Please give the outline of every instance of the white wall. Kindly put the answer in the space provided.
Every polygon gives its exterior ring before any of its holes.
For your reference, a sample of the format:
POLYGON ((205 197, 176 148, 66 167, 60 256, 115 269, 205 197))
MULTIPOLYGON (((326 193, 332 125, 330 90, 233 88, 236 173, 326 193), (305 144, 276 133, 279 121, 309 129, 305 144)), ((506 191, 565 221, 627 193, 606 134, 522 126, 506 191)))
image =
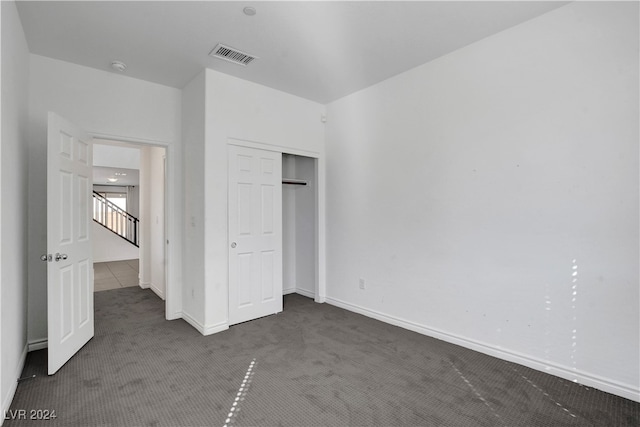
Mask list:
POLYGON ((205 162, 205 193, 204 218, 196 218, 196 224, 204 221, 205 261, 204 281, 205 287, 205 333, 211 333, 228 328, 228 266, 227 145, 230 138, 315 153, 324 154, 324 124, 320 121, 325 109, 322 105, 275 90, 207 69, 206 73, 205 162))
POLYGON ((139 285, 145 289, 150 287, 151 277, 151 252, 150 207, 150 201, 151 195, 147 188, 151 179, 151 168, 152 170, 150 151, 150 147, 142 147, 139 151, 140 155, 139 170, 139 186, 140 190, 139 207, 139 254, 139 285))
POLYGON ((106 141, 97 139, 94 144, 93 159, 93 166, 99 166, 132 169, 139 169, 140 161, 140 150, 136 147, 126 147, 115 145, 109 145, 109 141, 106 141))
POLYGON ((184 172, 183 213, 185 221, 184 226, 184 253, 182 299, 182 317, 200 331, 204 331, 204 220, 204 172, 205 164, 204 160, 205 140, 205 93, 206 89, 205 72, 204 70, 182 89, 182 136, 184 151, 184 172))
POLYGON ((149 236, 149 258, 148 258, 150 278, 149 286, 157 295, 164 299, 165 295, 165 235, 164 212, 164 163, 165 149, 157 147, 148 147, 149 153, 149 162, 151 166, 148 185, 144 190, 148 195, 148 208, 147 217, 149 236))
POLYGON ((0 396, 3 412, 9 409, 24 362, 27 346, 27 220, 27 153, 28 77, 29 58, 28 48, 14 2, 4 1, 1 4, 1 55, 2 59, 0 75, 1 97, 0 192, 1 196, 0 211, 0 260, 1 264, 0 275, 1 280, 0 291, 0 362, 0 396))
MULTIPOLYGON (((37 259, 46 247, 46 123, 47 111, 53 111, 93 134, 107 135, 120 140, 142 142, 149 141, 166 143, 174 172, 169 186, 171 194, 177 194, 176 190, 182 187, 182 152, 180 143, 181 91, 176 89, 135 79, 109 72, 97 70, 30 54, 29 135, 29 221, 29 342, 45 340, 47 335, 46 320, 46 266, 37 259)), ((176 235, 167 237, 171 240, 172 283, 179 289, 181 282, 182 205, 179 197, 175 197, 171 204, 173 229, 176 235)), ((179 317, 181 294, 172 299, 175 306, 167 308, 167 317, 179 317)))
POLYGON ((93 220, 93 227, 92 242, 94 262, 107 262, 123 260, 139 259, 139 248, 125 240, 93 220))
POLYGON ((577 2, 561 8, 330 104, 327 113, 327 293, 329 302, 459 344, 638 400, 640 351, 638 186, 638 3, 577 2), (365 279, 367 290, 359 290, 359 278, 365 279))
POLYGON ((127 186, 127 210, 130 214, 139 219, 140 213, 140 186, 127 186))

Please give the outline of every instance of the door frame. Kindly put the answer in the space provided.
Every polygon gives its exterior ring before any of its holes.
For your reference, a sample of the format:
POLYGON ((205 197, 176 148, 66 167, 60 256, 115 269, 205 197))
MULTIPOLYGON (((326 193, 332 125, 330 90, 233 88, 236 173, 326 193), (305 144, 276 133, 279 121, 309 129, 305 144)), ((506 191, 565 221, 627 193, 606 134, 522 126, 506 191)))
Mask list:
POLYGON ((181 260, 181 249, 180 240, 177 233, 176 220, 179 216, 174 206, 178 196, 175 178, 177 174, 177 167, 175 145, 165 141, 153 140, 99 133, 95 132, 88 132, 89 136, 95 139, 124 143, 144 147, 159 147, 165 149, 165 174, 164 181, 165 195, 164 199, 165 243, 164 247, 165 253, 165 319, 170 320, 182 318, 182 294, 181 283, 178 279, 181 275, 180 270, 181 264, 172 262, 172 260, 181 260))
MULTIPOLYGON (((316 178, 317 192, 316 197, 317 219, 315 227, 316 249, 317 258, 316 263, 315 294, 314 301, 318 303, 322 303, 326 302, 326 266, 325 211, 326 192, 325 183, 325 162, 324 153, 316 152, 264 143, 233 138, 227 138, 227 145, 232 145, 269 151, 278 152, 281 154, 288 154, 309 157, 316 160, 316 178)), ((229 239, 229 230, 227 230, 227 239, 229 239)), ((228 240, 227 248, 231 242, 228 240)))

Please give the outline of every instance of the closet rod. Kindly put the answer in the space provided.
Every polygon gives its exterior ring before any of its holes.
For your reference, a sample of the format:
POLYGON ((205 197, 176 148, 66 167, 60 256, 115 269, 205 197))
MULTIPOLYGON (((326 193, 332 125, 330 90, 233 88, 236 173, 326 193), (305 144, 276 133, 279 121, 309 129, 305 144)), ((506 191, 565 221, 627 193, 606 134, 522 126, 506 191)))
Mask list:
POLYGON ((283 179, 282 182, 282 184, 299 185, 307 185, 307 182, 303 180, 291 179, 283 179))

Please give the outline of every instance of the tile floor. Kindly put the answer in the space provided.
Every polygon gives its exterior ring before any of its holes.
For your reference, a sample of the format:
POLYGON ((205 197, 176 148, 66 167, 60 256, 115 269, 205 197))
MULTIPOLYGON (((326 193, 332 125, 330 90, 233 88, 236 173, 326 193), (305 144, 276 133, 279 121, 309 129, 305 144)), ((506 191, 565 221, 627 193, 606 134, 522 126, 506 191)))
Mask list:
POLYGON ((139 259, 133 259, 131 260, 116 261, 110 262, 94 263, 94 292, 96 292, 125 287, 139 286, 139 259))

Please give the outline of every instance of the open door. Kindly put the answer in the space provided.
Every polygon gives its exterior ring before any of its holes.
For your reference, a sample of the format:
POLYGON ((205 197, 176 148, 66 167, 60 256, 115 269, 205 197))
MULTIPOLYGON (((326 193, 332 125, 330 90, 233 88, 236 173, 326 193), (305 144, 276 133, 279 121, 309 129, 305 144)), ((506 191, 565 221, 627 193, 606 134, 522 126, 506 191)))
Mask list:
POLYGON ((229 223, 229 325, 235 324, 280 312, 282 308, 282 153, 229 145, 228 198, 229 223))
POLYGON ((92 144, 85 132, 53 113, 48 115, 47 203, 47 253, 46 257, 47 263, 48 354, 48 375, 54 374, 94 336, 93 287, 93 264, 91 240, 92 203, 92 144))

